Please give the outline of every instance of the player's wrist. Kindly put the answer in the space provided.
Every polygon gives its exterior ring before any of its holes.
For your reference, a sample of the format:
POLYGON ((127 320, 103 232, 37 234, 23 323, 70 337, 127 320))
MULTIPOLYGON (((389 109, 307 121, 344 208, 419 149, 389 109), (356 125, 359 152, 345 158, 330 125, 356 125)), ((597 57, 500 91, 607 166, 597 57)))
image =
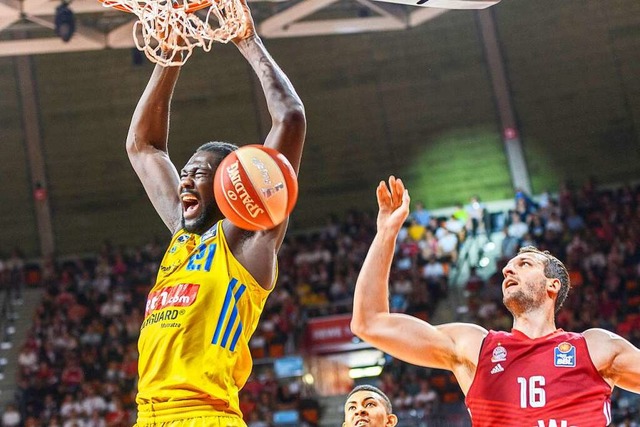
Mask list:
POLYGON ((234 39, 234 42, 238 48, 243 49, 241 48, 246 48, 252 45, 259 44, 263 43, 262 42, 259 36, 254 32, 252 34, 246 37, 244 37, 240 39, 234 39))
POLYGON ((396 241, 399 230, 398 228, 393 226, 387 225, 379 225, 378 228, 377 233, 380 239, 384 241, 388 241, 391 240, 396 241))

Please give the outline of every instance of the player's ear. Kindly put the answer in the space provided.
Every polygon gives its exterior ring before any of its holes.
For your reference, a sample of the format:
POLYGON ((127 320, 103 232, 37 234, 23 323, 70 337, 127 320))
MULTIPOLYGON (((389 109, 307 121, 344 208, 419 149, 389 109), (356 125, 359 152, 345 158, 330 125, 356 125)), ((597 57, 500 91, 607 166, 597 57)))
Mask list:
POLYGON ((552 292, 556 294, 558 294, 561 288, 561 281, 557 278, 552 278, 547 281, 547 290, 552 292))
POLYGON ((387 421, 385 427, 393 427, 397 425, 398 421, 398 420, 397 416, 393 414, 389 414, 388 416, 387 414, 387 421))

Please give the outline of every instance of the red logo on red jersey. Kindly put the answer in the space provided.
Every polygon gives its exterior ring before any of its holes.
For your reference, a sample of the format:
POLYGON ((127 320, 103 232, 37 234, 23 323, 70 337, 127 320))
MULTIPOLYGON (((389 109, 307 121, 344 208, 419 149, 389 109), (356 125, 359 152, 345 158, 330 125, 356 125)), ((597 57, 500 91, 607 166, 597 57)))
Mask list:
POLYGON ((150 293, 147 299, 145 313, 145 318, 154 311, 163 309, 169 307, 186 307, 191 305, 195 302, 199 289, 200 285, 196 284, 179 284, 178 286, 166 287, 150 293))
POLYGON ((506 361, 507 355, 507 350, 499 344, 498 345, 493 351, 491 361, 494 363, 504 361, 506 361))

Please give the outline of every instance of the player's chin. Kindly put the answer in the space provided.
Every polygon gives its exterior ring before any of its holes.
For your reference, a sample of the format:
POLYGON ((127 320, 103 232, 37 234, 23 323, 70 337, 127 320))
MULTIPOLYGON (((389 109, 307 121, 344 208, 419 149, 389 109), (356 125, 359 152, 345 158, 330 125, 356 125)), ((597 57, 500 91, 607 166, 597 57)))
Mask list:
POLYGON ((517 307, 517 299, 510 295, 504 295, 503 298, 503 303, 506 308, 510 311, 515 308, 516 305, 517 307))
POLYGON ((182 222, 182 226, 187 232, 192 233, 202 234, 202 232, 206 231, 206 227, 207 223, 206 219, 203 215, 193 216, 185 216, 183 213, 182 222))
POLYGON ((190 233, 202 234, 212 227, 222 216, 219 212, 219 210, 215 204, 211 204, 207 205, 199 205, 197 211, 190 212, 187 216, 183 210, 182 221, 182 225, 185 230, 190 233))

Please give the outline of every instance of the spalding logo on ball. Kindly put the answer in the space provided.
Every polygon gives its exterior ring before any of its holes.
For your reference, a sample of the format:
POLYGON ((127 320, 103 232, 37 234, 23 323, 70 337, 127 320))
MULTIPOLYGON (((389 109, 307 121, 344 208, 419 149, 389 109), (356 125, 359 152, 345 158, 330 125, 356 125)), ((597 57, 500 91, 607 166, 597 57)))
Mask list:
POLYGON ((213 188, 216 201, 223 215, 235 225, 241 228, 253 231, 270 229, 282 223, 292 211, 297 199, 298 191, 298 186, 296 173, 286 157, 274 149, 260 145, 247 145, 240 148, 223 159, 216 171, 213 188))

